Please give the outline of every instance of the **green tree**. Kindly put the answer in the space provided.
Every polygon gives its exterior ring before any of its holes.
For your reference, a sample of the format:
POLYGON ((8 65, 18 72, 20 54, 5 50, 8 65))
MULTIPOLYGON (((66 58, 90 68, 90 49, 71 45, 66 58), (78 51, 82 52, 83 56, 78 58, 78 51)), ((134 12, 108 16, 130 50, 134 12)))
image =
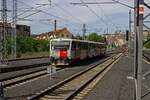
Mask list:
MULTIPOLYGON (((49 40, 38 40, 31 37, 26 37, 18 36, 16 40, 17 44, 17 57, 18 57, 22 56, 20 55, 27 52, 38 52, 49 51, 49 40)), ((7 54, 10 55, 11 53, 11 45, 12 45, 11 41, 11 37, 7 37, 6 40, 6 44, 7 54)))
POLYGON ((90 33, 88 37, 88 40, 92 41, 99 42, 99 37, 97 33, 90 33))
POLYGON ((98 42, 106 42, 106 39, 100 35, 99 35, 96 33, 90 33, 88 37, 87 38, 88 40, 98 42))

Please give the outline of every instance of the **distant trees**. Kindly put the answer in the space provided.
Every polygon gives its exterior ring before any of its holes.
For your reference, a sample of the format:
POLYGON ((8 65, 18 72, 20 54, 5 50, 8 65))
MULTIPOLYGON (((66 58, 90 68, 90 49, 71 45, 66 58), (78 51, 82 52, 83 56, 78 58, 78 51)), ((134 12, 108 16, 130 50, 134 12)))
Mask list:
POLYGON ((87 36, 87 40, 98 42, 106 42, 106 41, 105 37, 101 37, 103 36, 96 34, 98 33, 91 33, 87 36))
MULTIPOLYGON (((16 47, 17 51, 17 55, 18 54, 29 52, 38 52, 45 51, 49 51, 49 41, 47 40, 38 40, 31 37, 17 37, 16 41, 17 43, 17 49, 16 47)), ((9 37, 7 37, 6 43, 7 51, 8 55, 11 54, 11 38, 9 37)))
POLYGON ((84 37, 78 34, 77 35, 75 38, 81 40, 83 40, 85 37, 85 39, 90 41, 101 42, 105 43, 106 42, 106 38, 102 36, 97 34, 98 33, 90 33, 90 34, 86 36, 83 38, 84 37))

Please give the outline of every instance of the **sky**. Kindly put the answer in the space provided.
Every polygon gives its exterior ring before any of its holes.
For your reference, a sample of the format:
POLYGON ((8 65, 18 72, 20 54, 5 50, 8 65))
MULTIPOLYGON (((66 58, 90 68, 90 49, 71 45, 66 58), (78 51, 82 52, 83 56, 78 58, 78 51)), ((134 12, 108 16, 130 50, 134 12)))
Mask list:
MULTIPOLYGON (((51 4, 50 4, 49 0, 18 0, 18 24, 23 24, 31 26, 31 33, 34 34, 39 34, 43 32, 47 32, 53 30, 54 28, 54 21, 56 18, 57 22, 57 26, 58 28, 62 28, 67 27, 69 31, 71 31, 74 35, 78 34, 82 34, 82 28, 83 24, 86 24, 87 34, 93 32, 97 32, 98 34, 102 34, 107 32, 112 33, 115 31, 119 30, 124 31, 128 29, 129 12, 130 8, 123 6, 119 4, 102 4, 82 5, 73 5, 70 3, 85 2, 111 2, 111 0, 51 0, 51 4), (41 4, 45 4, 46 5, 41 5, 41 4), (25 20, 22 19, 24 18, 25 20)), ((119 0, 119 1, 128 5, 133 6, 133 1, 135 0, 119 0)), ((8 0, 8 9, 12 9, 12 0, 8 0)), ((11 13, 8 12, 8 18, 10 21, 11 17, 11 13)), ((149 2, 150 0, 145 0, 145 2, 149 2)))

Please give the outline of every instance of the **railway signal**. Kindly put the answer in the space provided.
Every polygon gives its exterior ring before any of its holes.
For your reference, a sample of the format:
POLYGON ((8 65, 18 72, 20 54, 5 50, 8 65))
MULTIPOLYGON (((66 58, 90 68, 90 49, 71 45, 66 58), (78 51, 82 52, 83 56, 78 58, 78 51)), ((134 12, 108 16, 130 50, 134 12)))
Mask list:
POLYGON ((129 32, 130 31, 126 30, 126 41, 130 40, 129 39, 129 32))

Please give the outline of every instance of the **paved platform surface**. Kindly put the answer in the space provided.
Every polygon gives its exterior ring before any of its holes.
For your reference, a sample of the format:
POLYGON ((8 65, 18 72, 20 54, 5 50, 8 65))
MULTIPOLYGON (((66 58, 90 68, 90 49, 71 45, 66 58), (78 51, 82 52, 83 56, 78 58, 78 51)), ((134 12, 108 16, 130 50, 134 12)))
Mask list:
POLYGON ((85 96, 83 100, 135 100, 133 99, 134 93, 134 84, 133 80, 126 79, 128 78, 126 77, 129 76, 133 74, 133 60, 128 60, 130 59, 125 56, 124 56, 115 64, 114 65, 110 71, 106 73, 106 74, 94 88, 85 96))
MULTIPOLYGON (((142 91, 142 95, 146 94, 146 93, 150 92, 150 74, 149 74, 146 76, 145 77, 143 81, 142 91), (145 89, 145 84, 147 88, 148 86, 149 90, 146 88, 145 89)), ((144 61, 143 62, 143 75, 148 72, 150 72, 150 62, 144 61)), ((142 98, 142 100, 150 100, 150 94, 148 94, 148 95, 142 98)))
MULTIPOLYGON (((127 79, 128 76, 132 76, 134 71, 133 62, 133 58, 129 59, 128 57, 124 56, 112 67, 112 68, 99 82, 86 96, 82 99, 85 100, 134 100, 134 90, 135 88, 134 81, 130 79, 127 79)), ((142 70, 143 74, 150 70, 150 63, 146 62, 143 59, 143 68, 142 70)), ((149 87, 150 87, 150 75, 146 77, 145 78, 142 82, 143 83, 149 87)), ((147 90, 143 85, 142 87, 142 95, 146 94, 146 93, 150 92, 149 90, 147 90)), ((148 95, 142 98, 142 100, 150 100, 150 94, 148 94, 148 95)))

